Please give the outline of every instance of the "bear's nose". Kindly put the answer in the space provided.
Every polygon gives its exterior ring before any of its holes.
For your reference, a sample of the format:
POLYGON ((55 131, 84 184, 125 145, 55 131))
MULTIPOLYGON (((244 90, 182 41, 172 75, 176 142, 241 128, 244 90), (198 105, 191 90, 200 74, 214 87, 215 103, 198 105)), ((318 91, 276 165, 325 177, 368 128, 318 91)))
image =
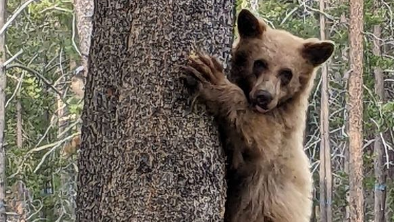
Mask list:
POLYGON ((272 100, 273 99, 271 93, 265 90, 260 90, 255 93, 256 103, 256 104, 262 108, 267 109, 267 106, 272 100))

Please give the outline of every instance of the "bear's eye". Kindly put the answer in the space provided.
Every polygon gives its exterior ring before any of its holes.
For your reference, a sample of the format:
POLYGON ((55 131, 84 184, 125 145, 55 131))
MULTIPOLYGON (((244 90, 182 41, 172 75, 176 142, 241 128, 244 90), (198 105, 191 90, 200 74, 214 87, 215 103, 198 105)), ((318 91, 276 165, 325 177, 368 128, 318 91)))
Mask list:
POLYGON ((284 86, 288 84, 292 78, 293 75, 291 70, 289 69, 284 69, 279 72, 279 76, 281 81, 281 85, 284 86))
POLYGON ((254 63, 253 69, 253 73, 257 76, 261 74, 262 72, 268 68, 268 65, 266 61, 262 60, 256 60, 254 63))

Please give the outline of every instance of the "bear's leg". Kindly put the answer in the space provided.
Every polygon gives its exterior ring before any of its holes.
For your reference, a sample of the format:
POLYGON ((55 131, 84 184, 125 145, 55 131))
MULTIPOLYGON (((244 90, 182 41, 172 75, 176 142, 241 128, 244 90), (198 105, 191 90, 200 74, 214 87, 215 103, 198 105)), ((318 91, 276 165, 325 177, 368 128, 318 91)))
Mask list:
MULTIPOLYGON (((309 222, 312 211, 312 201, 310 193, 304 193, 297 189, 291 184, 287 185, 274 194, 270 193, 270 203, 266 203, 269 207, 269 214, 272 215, 272 222, 309 222)), ((267 217, 271 217, 268 214, 267 217)))
POLYGON ((193 90, 205 103, 208 107, 209 111, 213 113, 216 116, 234 121, 238 115, 248 111, 248 102, 241 88, 229 81, 224 74, 223 67, 214 57, 197 53, 196 58, 189 58, 189 64, 183 67, 188 75, 193 77, 197 80, 198 84, 194 84, 194 89, 193 90))

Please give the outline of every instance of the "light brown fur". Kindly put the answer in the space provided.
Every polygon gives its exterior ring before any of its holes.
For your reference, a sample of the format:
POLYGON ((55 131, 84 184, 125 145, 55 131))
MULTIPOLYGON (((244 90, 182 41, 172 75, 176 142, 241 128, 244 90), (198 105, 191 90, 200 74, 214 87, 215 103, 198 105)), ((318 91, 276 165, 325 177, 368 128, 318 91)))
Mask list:
POLYGON ((223 73, 223 68, 215 58, 200 54, 195 58, 190 59, 190 64, 184 69, 199 82, 194 89, 217 119, 220 127, 229 162, 228 175, 228 198, 226 204, 225 222, 309 222, 312 208, 312 177, 309 166, 309 161, 303 149, 303 134, 306 122, 306 114, 308 103, 308 98, 312 87, 316 69, 332 55, 334 45, 330 42, 313 39, 304 40, 285 31, 271 29, 264 23, 253 16, 250 12, 243 10, 239 16, 238 23, 241 39, 234 49, 231 74, 228 80, 223 73), (266 107, 262 108, 256 104, 255 95, 258 90, 264 90, 272 94, 272 100, 266 107), (289 69, 291 71, 290 80, 288 78, 289 69))

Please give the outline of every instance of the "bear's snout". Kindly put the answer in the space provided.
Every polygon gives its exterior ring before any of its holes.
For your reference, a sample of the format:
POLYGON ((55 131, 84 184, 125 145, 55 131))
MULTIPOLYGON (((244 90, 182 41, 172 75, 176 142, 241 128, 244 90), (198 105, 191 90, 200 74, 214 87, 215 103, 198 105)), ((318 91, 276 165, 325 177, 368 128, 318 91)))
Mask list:
POLYGON ((269 109, 269 105, 273 99, 273 97, 271 93, 269 91, 265 90, 258 90, 254 93, 253 98, 253 103, 257 106, 256 108, 260 111, 265 110, 265 111, 269 109))

